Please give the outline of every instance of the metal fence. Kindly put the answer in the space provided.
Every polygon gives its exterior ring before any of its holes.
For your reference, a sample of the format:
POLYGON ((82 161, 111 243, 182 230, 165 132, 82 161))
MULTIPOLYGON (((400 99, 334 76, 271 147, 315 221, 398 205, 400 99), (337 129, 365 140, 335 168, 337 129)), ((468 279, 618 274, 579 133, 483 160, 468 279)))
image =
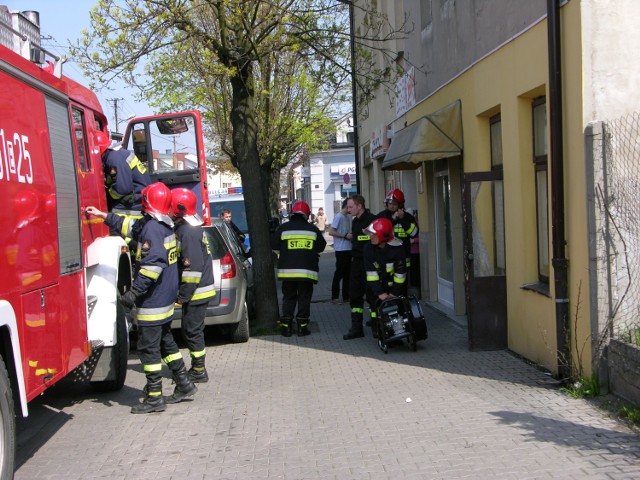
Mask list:
POLYGON ((591 263, 591 289, 593 330, 599 333, 594 340, 594 354, 599 356, 610 337, 628 339, 640 329, 640 113, 635 113, 615 120, 590 124, 586 132, 587 171, 592 181, 588 181, 590 251, 591 263))

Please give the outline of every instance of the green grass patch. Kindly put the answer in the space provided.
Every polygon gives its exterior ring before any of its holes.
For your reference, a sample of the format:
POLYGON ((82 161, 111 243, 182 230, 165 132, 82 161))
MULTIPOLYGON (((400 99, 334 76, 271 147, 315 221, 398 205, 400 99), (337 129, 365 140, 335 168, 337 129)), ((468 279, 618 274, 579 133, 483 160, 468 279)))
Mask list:
POLYGON ((561 388, 563 392, 574 398, 593 398, 600 395, 600 388, 598 379, 594 374, 589 377, 580 377, 574 382, 566 386, 561 388))

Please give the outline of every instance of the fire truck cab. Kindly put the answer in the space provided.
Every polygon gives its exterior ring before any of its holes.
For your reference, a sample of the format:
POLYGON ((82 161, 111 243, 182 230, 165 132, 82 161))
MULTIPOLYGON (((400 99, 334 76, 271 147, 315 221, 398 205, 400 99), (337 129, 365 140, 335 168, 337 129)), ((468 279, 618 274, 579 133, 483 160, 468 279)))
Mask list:
MULTIPOLYGON (((86 207, 92 205, 103 211, 108 210, 102 161, 95 136, 97 130, 108 134, 107 119, 95 93, 61 74, 61 59, 44 62, 46 51, 41 48, 37 16, 25 15, 0 6, 0 198, 3 222, 0 232, 0 425, 0 478, 12 478, 15 452, 15 413, 28 414, 28 402, 71 372, 77 372, 99 389, 105 391, 121 389, 125 381, 129 349, 130 321, 119 299, 131 287, 132 265, 127 243, 118 236, 112 236, 102 220, 85 215, 86 207)), ((131 120, 125 136, 125 147, 134 151, 149 170, 154 181, 162 181, 171 187, 190 187, 200 200, 200 213, 209 222, 203 137, 199 113, 194 111, 131 120)))

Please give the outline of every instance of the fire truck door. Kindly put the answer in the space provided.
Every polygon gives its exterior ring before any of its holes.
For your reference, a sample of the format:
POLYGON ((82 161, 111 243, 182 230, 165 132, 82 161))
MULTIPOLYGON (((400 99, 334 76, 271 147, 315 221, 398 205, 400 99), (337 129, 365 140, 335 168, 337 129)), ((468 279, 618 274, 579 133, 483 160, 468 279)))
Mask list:
POLYGON ((206 225, 210 224, 210 220, 207 189, 207 173, 200 113, 196 111, 188 111, 133 119, 129 123, 125 132, 123 144, 128 150, 134 151, 139 160, 147 167, 152 181, 161 181, 171 188, 183 187, 192 190, 198 200, 198 212, 204 220, 206 225))

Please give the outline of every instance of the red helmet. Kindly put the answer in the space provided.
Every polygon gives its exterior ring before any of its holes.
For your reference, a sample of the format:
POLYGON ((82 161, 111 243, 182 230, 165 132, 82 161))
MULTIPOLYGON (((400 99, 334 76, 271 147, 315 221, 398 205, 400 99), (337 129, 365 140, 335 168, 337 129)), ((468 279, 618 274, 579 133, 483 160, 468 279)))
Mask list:
POLYGON ((388 203, 394 201, 398 203, 401 209, 404 205, 405 199, 404 195, 402 191, 398 189, 395 189, 388 192, 385 199, 385 203, 388 203))
POLYGON ((160 182, 156 182, 144 188, 141 193, 142 195, 141 201, 142 207, 142 211, 163 222, 171 226, 173 223, 169 215, 172 203, 172 197, 170 189, 164 184, 160 182))
POLYGON ((375 235, 380 242, 385 242, 397 246, 402 244, 402 242, 394 238, 393 227, 392 222, 386 218, 378 218, 372 222, 369 226, 365 228, 365 232, 371 235, 375 235))
POLYGON ((310 208, 308 204, 306 202, 302 201, 298 201, 293 204, 291 211, 292 214, 303 214, 306 220, 309 217, 310 213, 310 208))
POLYGON ((201 225, 203 222, 200 216, 197 214, 196 209, 197 199, 195 194, 190 190, 186 188, 177 188, 171 191, 173 214, 174 218, 183 218, 188 223, 192 225, 201 225))
POLYGON ((95 131, 94 135, 94 139, 99 149, 99 154, 102 156, 109 146, 111 145, 111 141, 109 137, 105 132, 101 131, 95 131))

